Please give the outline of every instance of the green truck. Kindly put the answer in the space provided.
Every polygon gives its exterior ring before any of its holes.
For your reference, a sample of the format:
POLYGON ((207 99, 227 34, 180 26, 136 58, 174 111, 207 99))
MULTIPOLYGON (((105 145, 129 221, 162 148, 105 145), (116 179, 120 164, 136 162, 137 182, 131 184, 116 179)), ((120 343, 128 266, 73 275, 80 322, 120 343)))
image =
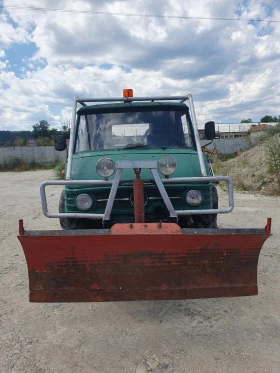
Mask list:
MULTIPOLYGON (((231 178, 224 176, 214 176, 207 158, 202 151, 193 103, 191 95, 176 97, 133 97, 131 90, 125 90, 122 98, 74 99, 71 132, 64 180, 51 180, 43 182, 40 189, 43 213, 49 218, 59 218, 63 230, 25 231, 22 219, 19 223, 19 238, 25 254, 29 277, 30 302, 91 302, 133 300, 152 300, 240 296, 257 294, 257 263, 262 244, 271 234, 271 219, 264 229, 218 229, 217 224, 217 214, 230 212, 233 208, 233 191, 231 178), (48 212, 46 189, 47 185, 58 185, 63 188, 57 213, 48 212), (220 181, 228 184, 228 206, 219 207, 216 185, 220 181)), ((211 141, 215 138, 215 124, 207 121, 203 133, 205 138, 211 141)), ((66 150, 66 142, 62 134, 57 134, 55 144, 56 150, 66 150)))
MULTIPOLYGON (((217 212, 230 212, 233 206, 233 199, 231 195, 229 208, 218 210, 218 196, 215 184, 220 180, 214 178, 211 166, 201 148, 191 94, 183 97, 145 97, 141 98, 125 97, 118 99, 75 99, 73 111, 73 120, 66 171, 66 178, 69 182, 61 195, 59 206, 60 222, 63 229, 74 229, 111 227, 114 223, 129 223, 134 221, 134 201, 133 184, 135 167, 121 168, 121 162, 142 162, 141 175, 144 185, 145 222, 176 222, 180 227, 217 228, 217 212), (106 210, 110 195, 112 182, 115 178, 118 169, 122 170, 113 202, 106 210), (103 181, 103 184, 79 185, 70 182, 83 180, 103 181), (160 187, 155 181, 153 174, 157 174, 160 187), (77 111, 77 104, 82 105, 77 111)), ((205 125, 205 138, 211 140, 215 137, 215 124, 208 121, 205 125)), ((59 134, 56 138, 56 150, 66 149, 66 142, 59 134)))

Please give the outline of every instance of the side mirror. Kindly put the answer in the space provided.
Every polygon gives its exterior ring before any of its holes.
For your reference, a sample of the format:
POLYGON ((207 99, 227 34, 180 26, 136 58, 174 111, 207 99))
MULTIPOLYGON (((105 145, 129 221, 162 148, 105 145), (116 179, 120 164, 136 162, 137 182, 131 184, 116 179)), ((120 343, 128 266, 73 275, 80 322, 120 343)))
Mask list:
POLYGON ((55 145, 55 149, 58 151, 63 151, 65 150, 67 146, 66 144, 66 140, 63 134, 61 133, 59 133, 55 135, 54 139, 55 145))
POLYGON ((205 130, 204 128, 205 138, 208 140, 213 140, 216 136, 215 127, 215 123, 212 121, 208 121, 210 122, 205 123, 205 130))

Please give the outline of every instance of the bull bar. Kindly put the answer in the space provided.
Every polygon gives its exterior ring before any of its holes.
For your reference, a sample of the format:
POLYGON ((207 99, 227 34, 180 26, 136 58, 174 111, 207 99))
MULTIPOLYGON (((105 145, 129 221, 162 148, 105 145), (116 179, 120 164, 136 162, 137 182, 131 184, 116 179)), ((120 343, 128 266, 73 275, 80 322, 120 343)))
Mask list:
POLYGON ((193 177, 171 178, 161 178, 158 173, 157 168, 157 161, 145 161, 120 161, 116 162, 116 173, 113 180, 50 180, 42 182, 40 189, 40 193, 43 213, 46 217, 53 218, 76 218, 101 219, 104 221, 110 220, 110 216, 117 191, 120 181, 123 169, 150 169, 152 176, 157 187, 169 212, 171 218, 176 218, 181 215, 221 214, 231 212, 234 206, 233 185, 231 178, 224 176, 211 176, 193 177), (111 186, 111 189, 104 214, 82 213, 49 213, 48 208, 46 195, 46 191, 45 189, 47 185, 65 185, 69 186, 80 185, 111 186), (194 183, 199 182, 203 183, 214 182, 219 182, 221 181, 226 181, 228 185, 228 207, 226 208, 193 210, 175 210, 163 184, 194 183))

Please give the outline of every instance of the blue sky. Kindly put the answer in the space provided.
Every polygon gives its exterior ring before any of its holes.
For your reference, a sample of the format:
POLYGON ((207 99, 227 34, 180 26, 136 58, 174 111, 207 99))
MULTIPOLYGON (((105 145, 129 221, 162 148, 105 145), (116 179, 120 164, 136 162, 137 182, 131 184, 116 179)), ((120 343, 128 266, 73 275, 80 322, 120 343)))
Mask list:
POLYGON ((193 94, 199 125, 211 119, 218 123, 238 123, 241 119, 249 117, 258 122, 263 115, 280 115, 280 22, 253 22, 257 19, 280 21, 280 4, 278 0, 157 0, 152 2, 148 0, 93 0, 68 1, 64 0, 2 0, 0 6, 0 130, 32 130, 32 125, 43 119, 48 121, 52 127, 59 128, 70 120, 73 97, 120 97, 123 88, 133 87, 135 96, 193 94), (228 20, 237 17, 243 20, 237 21, 228 20), (151 15, 163 17, 143 17, 151 15), (213 20, 221 17, 225 20, 213 20))

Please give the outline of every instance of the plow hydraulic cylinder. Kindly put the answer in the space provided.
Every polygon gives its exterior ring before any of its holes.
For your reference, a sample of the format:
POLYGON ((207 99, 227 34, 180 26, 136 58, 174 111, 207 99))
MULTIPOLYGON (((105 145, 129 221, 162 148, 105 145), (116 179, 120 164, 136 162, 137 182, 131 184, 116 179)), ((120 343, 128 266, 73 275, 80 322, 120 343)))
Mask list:
POLYGON ((143 180, 140 179, 140 175, 141 171, 140 169, 136 169, 134 170, 136 177, 136 178, 133 182, 134 203, 134 217, 135 223, 143 223, 145 222, 144 213, 144 189, 143 180))

